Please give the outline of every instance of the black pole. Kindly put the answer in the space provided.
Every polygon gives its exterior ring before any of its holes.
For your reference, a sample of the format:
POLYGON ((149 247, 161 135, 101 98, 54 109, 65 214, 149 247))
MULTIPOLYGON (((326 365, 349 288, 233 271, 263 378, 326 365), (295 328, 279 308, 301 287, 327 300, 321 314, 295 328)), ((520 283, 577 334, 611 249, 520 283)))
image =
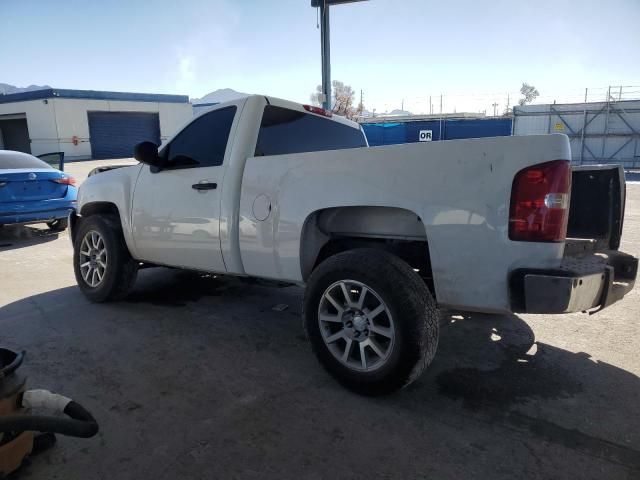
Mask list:
POLYGON ((324 100, 322 105, 325 110, 331 110, 331 79, 330 56, 330 18, 329 13, 330 7, 327 5, 325 0, 321 0, 320 6, 321 26, 321 45, 322 67, 322 92, 324 95, 324 100))

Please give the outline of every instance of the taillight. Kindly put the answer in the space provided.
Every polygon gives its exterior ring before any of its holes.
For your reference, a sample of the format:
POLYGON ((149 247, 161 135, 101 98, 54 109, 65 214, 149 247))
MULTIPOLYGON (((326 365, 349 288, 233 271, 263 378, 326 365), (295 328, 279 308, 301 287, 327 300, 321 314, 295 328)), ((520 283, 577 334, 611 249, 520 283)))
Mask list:
POLYGON ((75 178, 70 176, 66 176, 51 180, 59 184, 75 186, 77 185, 77 182, 75 178))
POLYGON ((324 109, 320 107, 309 105, 303 105, 303 108, 309 112, 324 116, 330 118, 332 117, 332 112, 324 109))
POLYGON ((555 242, 564 241, 566 237, 571 183, 571 172, 569 160, 558 160, 532 166, 518 172, 514 179, 512 188, 509 221, 509 239, 516 241, 547 242, 555 242))

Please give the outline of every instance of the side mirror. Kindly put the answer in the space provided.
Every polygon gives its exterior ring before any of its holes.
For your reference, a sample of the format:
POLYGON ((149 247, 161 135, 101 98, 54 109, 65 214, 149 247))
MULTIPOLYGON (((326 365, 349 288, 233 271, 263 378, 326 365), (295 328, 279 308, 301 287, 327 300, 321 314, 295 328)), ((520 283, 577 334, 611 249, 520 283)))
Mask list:
POLYGON ((153 167, 159 168, 162 164, 162 160, 158 153, 158 147, 155 143, 148 141, 144 141, 136 145, 134 149, 134 158, 138 161, 153 167))

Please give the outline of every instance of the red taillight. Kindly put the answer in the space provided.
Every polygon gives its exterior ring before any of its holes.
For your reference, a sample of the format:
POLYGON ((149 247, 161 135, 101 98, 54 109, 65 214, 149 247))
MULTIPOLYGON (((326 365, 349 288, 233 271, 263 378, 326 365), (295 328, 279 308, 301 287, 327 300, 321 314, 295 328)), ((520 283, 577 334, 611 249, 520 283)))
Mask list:
POLYGON ((66 176, 65 177, 61 177, 56 179, 53 179, 53 181, 59 184, 75 186, 77 185, 77 181, 74 177, 66 176))
POLYGON ((514 179, 512 188, 509 221, 509 239, 516 241, 549 242, 564 241, 566 237, 571 183, 571 171, 569 161, 557 160, 536 165, 524 169, 517 173, 514 179))
POLYGON ((320 107, 309 105, 303 105, 303 108, 309 112, 324 116, 330 118, 332 117, 332 112, 324 109, 320 107))

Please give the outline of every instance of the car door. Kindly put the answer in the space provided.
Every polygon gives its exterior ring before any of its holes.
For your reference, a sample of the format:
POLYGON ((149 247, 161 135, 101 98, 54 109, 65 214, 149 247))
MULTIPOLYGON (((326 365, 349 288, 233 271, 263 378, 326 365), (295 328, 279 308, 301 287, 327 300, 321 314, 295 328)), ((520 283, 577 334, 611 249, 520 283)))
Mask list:
POLYGON ((159 152, 164 164, 160 168, 144 165, 137 180, 132 203, 132 217, 133 235, 138 258, 152 263, 215 272, 225 272, 220 243, 220 216, 221 184, 224 174, 224 161, 234 118, 237 110, 237 106, 228 106, 205 114, 197 118, 159 152))

